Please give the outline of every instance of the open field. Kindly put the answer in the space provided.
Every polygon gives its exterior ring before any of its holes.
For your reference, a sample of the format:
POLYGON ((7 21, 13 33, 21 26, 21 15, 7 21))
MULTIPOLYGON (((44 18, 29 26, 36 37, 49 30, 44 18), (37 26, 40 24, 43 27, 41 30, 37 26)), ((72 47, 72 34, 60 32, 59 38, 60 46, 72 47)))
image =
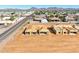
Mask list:
POLYGON ((3 45, 1 50, 0 48, 1 51, 0 52, 79 52, 79 34, 70 36, 71 35, 56 35, 52 34, 46 35, 33 35, 29 36, 31 35, 26 35, 22 34, 22 33, 24 29, 25 28, 22 28, 16 32, 17 34, 13 36, 15 37, 10 38, 10 39, 4 46, 3 45))

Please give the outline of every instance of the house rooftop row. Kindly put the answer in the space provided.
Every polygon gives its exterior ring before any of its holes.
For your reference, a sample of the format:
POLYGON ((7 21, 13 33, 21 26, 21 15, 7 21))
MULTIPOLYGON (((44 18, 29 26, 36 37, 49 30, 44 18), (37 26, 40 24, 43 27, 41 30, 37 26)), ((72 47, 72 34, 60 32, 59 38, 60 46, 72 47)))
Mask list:
MULTIPOLYGON (((33 21, 37 23, 38 21, 38 23, 42 23, 55 22, 63 22, 63 20, 58 16, 59 17, 52 16, 48 15, 50 16, 46 16, 45 14, 40 14, 42 15, 34 15, 33 20, 33 21), (42 20, 46 20, 46 22, 42 22, 42 20)), ((67 15, 66 15, 64 20, 65 22, 69 22, 76 23, 73 21, 79 21, 79 15, 73 14, 69 14, 67 15)))
POLYGON ((27 30, 23 31, 25 32, 25 34, 33 35, 34 34, 38 34, 42 35, 47 34, 49 33, 49 29, 48 31, 47 27, 42 26, 38 25, 39 26, 31 25, 25 28, 27 30))
POLYGON ((45 35, 50 33, 52 34, 56 34, 57 36, 57 34, 68 35, 74 35, 78 34, 78 29, 75 27, 76 25, 69 24, 71 25, 67 24, 62 25, 60 24, 54 24, 56 25, 52 25, 48 27, 49 26, 41 25, 30 25, 25 27, 24 33, 26 34, 33 35, 37 34, 41 35, 45 35), (51 31, 52 31, 53 32, 51 32, 51 31))
POLYGON ((52 29, 55 34, 59 34, 68 35, 74 35, 78 34, 78 29, 75 28, 75 25, 59 25, 57 26, 53 26, 52 29))

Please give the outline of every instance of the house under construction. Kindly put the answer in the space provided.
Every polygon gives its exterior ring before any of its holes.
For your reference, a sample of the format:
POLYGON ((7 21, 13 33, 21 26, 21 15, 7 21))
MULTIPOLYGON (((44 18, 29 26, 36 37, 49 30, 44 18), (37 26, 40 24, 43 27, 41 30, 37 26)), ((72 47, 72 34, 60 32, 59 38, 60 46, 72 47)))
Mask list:
POLYGON ((72 26, 74 25, 57 25, 59 26, 56 25, 52 27, 52 31, 56 34, 60 34, 67 35, 73 35, 78 34, 78 30, 74 27, 72 26))
POLYGON ((54 24, 49 26, 45 26, 45 24, 39 24, 35 25, 37 24, 32 24, 27 27, 26 28, 25 32, 24 30, 25 34, 34 35, 38 34, 41 35, 46 35, 50 33, 52 34, 56 34, 59 35, 57 34, 66 35, 74 35, 78 34, 79 30, 76 26, 75 24, 68 24, 70 23, 66 24, 68 23, 65 23, 61 24, 54 24))
POLYGON ((26 27, 25 34, 34 35, 32 34, 37 34, 37 29, 32 26, 33 27, 26 27))
POLYGON ((36 35, 37 34, 41 35, 45 35, 49 33, 49 30, 43 26, 38 26, 33 25, 26 27, 25 34, 32 35, 36 35))
POLYGON ((41 27, 41 29, 39 29, 39 33, 40 35, 44 35, 49 33, 49 30, 47 28, 41 27))

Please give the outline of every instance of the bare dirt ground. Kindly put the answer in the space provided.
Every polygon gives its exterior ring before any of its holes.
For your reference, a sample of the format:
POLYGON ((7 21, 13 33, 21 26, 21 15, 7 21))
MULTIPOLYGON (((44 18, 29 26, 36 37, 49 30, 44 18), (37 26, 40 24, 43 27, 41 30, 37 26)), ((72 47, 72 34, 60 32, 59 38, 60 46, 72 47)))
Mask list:
POLYGON ((52 34, 46 35, 30 35, 32 36, 22 34, 22 33, 24 29, 22 27, 20 30, 16 32, 16 35, 9 40, 2 48, 0 52, 52 52, 50 53, 55 52, 79 52, 79 34, 77 35, 72 36, 66 35, 56 35, 52 34))

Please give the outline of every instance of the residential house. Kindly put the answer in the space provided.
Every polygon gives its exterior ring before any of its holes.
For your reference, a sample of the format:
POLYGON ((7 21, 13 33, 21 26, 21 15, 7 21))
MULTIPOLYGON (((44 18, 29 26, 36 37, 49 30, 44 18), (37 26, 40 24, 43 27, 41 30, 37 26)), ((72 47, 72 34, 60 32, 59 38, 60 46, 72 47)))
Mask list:
POLYGON ((77 21, 77 16, 74 14, 69 14, 69 15, 65 17, 66 21, 67 22, 76 23, 77 21))
POLYGON ((42 15, 34 15, 33 20, 34 22, 41 23, 41 20, 45 20, 46 19, 46 15, 40 14, 42 15))
POLYGON ((49 22, 61 22, 61 19, 57 17, 50 17, 48 18, 49 22))

